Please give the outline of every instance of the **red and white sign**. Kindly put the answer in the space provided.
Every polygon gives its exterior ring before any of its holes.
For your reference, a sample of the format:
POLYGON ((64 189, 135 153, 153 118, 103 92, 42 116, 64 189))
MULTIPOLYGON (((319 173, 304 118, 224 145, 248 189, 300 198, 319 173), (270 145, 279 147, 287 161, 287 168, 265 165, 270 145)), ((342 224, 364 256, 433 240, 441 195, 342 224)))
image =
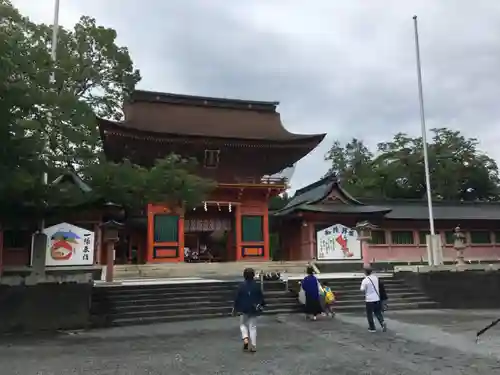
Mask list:
POLYGON ((46 266, 71 266, 92 265, 94 261, 94 232, 66 223, 63 223, 46 228, 43 232, 47 235, 46 266))
POLYGON ((316 255, 317 260, 362 260, 362 255, 361 242, 358 237, 356 230, 349 228, 341 224, 336 224, 317 232, 317 257, 316 255))

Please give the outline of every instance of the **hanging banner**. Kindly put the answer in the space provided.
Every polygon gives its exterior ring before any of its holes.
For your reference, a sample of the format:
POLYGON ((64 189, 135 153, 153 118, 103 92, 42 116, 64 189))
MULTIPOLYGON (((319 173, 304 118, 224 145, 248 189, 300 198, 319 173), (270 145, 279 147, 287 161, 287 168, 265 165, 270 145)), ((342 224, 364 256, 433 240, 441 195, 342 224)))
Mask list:
POLYGON ((94 261, 94 232, 66 223, 63 223, 46 228, 43 232, 47 235, 46 266, 74 266, 93 265, 94 261))
POLYGON ((316 245, 317 249, 316 260, 362 260, 362 255, 361 242, 358 238, 358 233, 352 229, 340 224, 336 224, 317 232, 316 245))

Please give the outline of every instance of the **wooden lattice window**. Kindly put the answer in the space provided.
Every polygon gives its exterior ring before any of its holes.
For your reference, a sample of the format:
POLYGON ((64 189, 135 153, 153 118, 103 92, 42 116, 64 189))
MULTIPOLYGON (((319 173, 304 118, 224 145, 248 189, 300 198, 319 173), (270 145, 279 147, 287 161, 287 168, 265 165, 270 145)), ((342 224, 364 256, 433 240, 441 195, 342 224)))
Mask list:
POLYGON ((27 230, 15 230, 7 229, 3 231, 3 249, 19 250, 23 250, 31 248, 31 244, 32 232, 27 230))
POLYGON ((430 231, 419 231, 419 244, 422 245, 426 245, 427 243, 427 236, 430 235, 430 231))
POLYGON ((178 232, 179 216, 175 215, 160 214, 156 214, 154 217, 154 240, 156 243, 165 242, 178 242, 179 234, 178 232))
POLYGON ((494 234, 495 243, 498 244, 500 244, 500 231, 495 231, 494 234))
POLYGON ((220 152, 219 150, 205 150, 204 165, 207 168, 217 168, 219 164, 220 152))
POLYGON ((242 242, 261 242, 264 240, 263 227, 263 216, 249 215, 247 216, 242 216, 241 221, 242 219, 242 242))
POLYGON ((392 244, 401 245, 409 245, 414 244, 414 238, 413 231, 406 231, 403 230, 399 231, 392 231, 391 234, 392 244))
POLYGON ((478 231, 471 231, 470 234, 470 243, 473 244, 490 244, 491 242, 490 232, 488 231, 480 230, 478 231))
POLYGON ((371 233, 371 237, 370 244, 375 245, 383 245, 387 244, 386 232, 383 230, 373 230, 371 233))
POLYGON ((454 231, 445 231, 444 234, 445 240, 445 244, 448 245, 453 245, 454 243, 454 231))

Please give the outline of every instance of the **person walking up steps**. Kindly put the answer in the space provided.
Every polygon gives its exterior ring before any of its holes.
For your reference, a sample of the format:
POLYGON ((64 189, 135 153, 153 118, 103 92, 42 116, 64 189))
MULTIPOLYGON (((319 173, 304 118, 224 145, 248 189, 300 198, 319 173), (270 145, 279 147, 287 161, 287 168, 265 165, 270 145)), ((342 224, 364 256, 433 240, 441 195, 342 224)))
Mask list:
POLYGON ((320 285, 318 279, 314 275, 314 269, 310 266, 308 266, 306 271, 307 275, 302 281, 301 286, 305 293, 305 309, 306 317, 316 321, 318 315, 320 315, 323 311, 321 304, 320 285))
POLYGON ((257 316, 261 314, 265 303, 263 294, 260 285, 255 282, 255 271, 250 268, 246 268, 243 273, 244 280, 239 286, 233 307, 233 314, 240 314, 240 329, 243 342, 243 350, 245 351, 256 352, 257 324, 256 325, 257 316))
POLYGON ((376 332, 374 320, 374 314, 379 322, 384 332, 387 330, 387 325, 384 319, 383 314, 382 301, 380 293, 380 285, 378 277, 372 274, 372 268, 368 266, 364 268, 365 277, 362 281, 360 289, 364 294, 365 298, 366 310, 366 314, 368 322, 369 328, 369 332, 376 332))

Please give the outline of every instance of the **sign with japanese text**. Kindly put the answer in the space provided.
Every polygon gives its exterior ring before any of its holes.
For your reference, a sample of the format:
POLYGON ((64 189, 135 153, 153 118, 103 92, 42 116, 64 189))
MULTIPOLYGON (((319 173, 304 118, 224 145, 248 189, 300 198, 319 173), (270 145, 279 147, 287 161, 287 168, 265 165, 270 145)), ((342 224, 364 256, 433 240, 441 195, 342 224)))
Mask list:
POLYGON ((358 238, 358 234, 355 230, 340 224, 336 224, 317 232, 316 244, 317 248, 317 260, 362 260, 362 255, 361 242, 358 238))
POLYGON ((191 219, 185 220, 185 232, 201 232, 222 231, 229 231, 231 228, 231 221, 228 219, 215 219, 191 219))
POLYGON ((66 223, 63 223, 46 228, 43 232, 47 235, 46 266, 74 266, 93 265, 94 261, 94 232, 66 223))

